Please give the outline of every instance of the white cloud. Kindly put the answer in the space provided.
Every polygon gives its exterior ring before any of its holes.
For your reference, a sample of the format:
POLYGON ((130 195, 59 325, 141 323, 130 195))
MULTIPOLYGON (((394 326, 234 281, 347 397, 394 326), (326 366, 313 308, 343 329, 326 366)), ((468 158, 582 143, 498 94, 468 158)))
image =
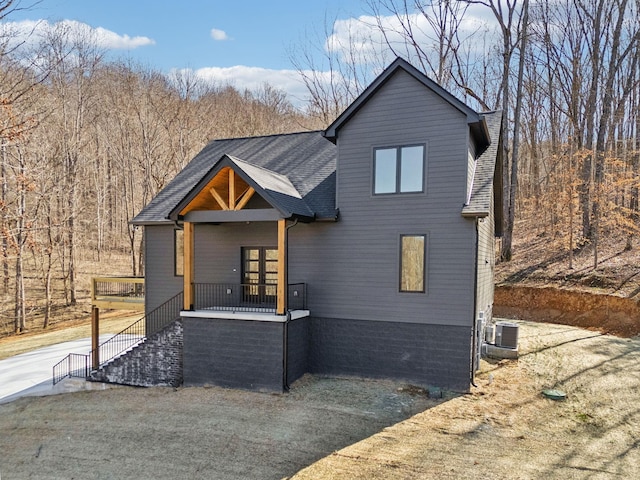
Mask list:
POLYGON ((155 41, 154 40, 144 36, 139 36, 131 37, 125 33, 121 35, 101 27, 93 29, 93 30, 100 44, 104 47, 110 49, 133 49, 144 46, 155 45, 155 41))
MULTIPOLYGON (((332 32, 326 40, 324 47, 327 52, 336 53, 344 60, 365 63, 373 58, 388 58, 391 51, 387 44, 391 44, 396 52, 402 55, 407 55, 407 46, 404 33, 406 28, 401 22, 410 24, 412 32, 417 42, 428 51, 430 45, 436 46, 436 40, 437 36, 427 18, 420 11, 403 15, 400 20, 396 15, 383 15, 378 17, 367 15, 336 20, 333 26, 332 32), (381 28, 385 31, 385 35, 381 33, 381 28)), ((467 10, 459 27, 458 32, 461 39, 466 39, 478 32, 493 31, 496 23, 489 9, 481 5, 470 5, 467 10)), ((480 41, 475 48, 481 49, 480 41)))
POLYGON ((228 40, 229 38, 227 34, 224 30, 213 28, 210 33, 212 38, 217 41, 221 41, 228 40))
MULTIPOLYGON (((265 83, 286 93, 293 104, 297 106, 302 106, 308 97, 308 93, 299 73, 295 70, 278 70, 239 65, 230 67, 206 67, 195 70, 187 69, 180 70, 181 73, 192 74, 203 81, 220 86, 230 85, 241 91, 246 90, 254 92, 263 87, 265 83)), ((176 69, 171 73, 177 73, 176 69)))
POLYGON ((120 34, 101 27, 92 27, 87 24, 73 20, 64 20, 54 23, 50 23, 46 20, 25 20, 17 22, 0 22, 0 34, 5 38, 9 38, 17 44, 30 44, 36 42, 54 32, 63 32, 71 37, 75 36, 94 39, 98 47, 113 50, 127 50, 156 44, 153 39, 143 36, 132 37, 126 34, 120 34))

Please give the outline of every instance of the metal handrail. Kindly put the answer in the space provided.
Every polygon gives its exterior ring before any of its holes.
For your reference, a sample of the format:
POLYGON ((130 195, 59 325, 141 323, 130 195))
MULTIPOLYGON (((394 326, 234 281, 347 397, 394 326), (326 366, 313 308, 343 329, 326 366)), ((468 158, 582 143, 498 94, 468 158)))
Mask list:
POLYGON ((68 377, 87 378, 89 374, 89 355, 70 353, 62 360, 53 366, 53 385, 55 385, 63 379, 68 377))
MULTIPOLYGON (((148 336, 160 330, 178 318, 183 302, 183 293, 181 292, 176 295, 126 328, 98 346, 100 362, 100 366, 111 361, 141 343, 148 336)), ((94 352, 92 349, 92 359, 94 352)))

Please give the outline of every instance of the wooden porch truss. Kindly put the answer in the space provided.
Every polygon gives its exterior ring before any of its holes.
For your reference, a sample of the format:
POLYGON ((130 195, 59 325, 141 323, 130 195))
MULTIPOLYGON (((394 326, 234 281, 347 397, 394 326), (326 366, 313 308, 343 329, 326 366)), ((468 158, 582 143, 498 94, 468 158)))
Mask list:
POLYGON ((246 182, 229 167, 225 167, 212 178, 208 183, 179 214, 184 215, 193 210, 213 210, 236 211, 243 209, 251 199, 255 193, 255 189, 246 182))
MULTIPOLYGON (((195 210, 210 210, 239 211, 244 209, 255 193, 255 189, 252 187, 229 167, 225 167, 212 178, 207 184, 179 214, 184 215, 195 210)), ((184 284, 184 310, 193 310, 195 302, 194 292, 195 270, 194 239, 194 223, 185 221, 183 225, 184 233, 183 280, 184 284)), ((277 305, 276 313, 283 316, 286 312, 287 296, 287 231, 285 219, 279 219, 277 229, 278 247, 277 305)))

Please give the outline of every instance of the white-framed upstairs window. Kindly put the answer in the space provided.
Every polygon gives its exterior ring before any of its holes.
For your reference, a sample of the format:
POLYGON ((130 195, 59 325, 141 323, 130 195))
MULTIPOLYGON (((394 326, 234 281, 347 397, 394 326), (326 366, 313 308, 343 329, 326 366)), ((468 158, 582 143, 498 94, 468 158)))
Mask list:
POLYGON ((422 193, 425 189, 426 144, 413 144, 401 146, 374 148, 373 159, 373 195, 381 195, 411 193, 422 193))

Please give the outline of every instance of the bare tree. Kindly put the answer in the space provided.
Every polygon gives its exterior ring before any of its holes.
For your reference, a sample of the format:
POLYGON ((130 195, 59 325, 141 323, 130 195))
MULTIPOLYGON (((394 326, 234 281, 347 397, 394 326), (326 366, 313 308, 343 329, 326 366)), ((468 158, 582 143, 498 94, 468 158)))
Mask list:
POLYGON ((369 34, 367 29, 358 28, 358 22, 346 22, 340 33, 346 32, 345 37, 339 35, 333 28, 337 21, 336 19, 330 24, 326 18, 322 34, 315 33, 315 37, 310 41, 300 43, 301 47, 289 53, 290 60, 300 75, 309 93, 307 114, 318 119, 322 126, 328 126, 366 87, 375 73, 379 72, 385 63, 385 53, 379 48, 372 53, 369 48, 376 48, 376 42, 369 34))
POLYGON ((97 46, 96 40, 87 32, 72 29, 64 24, 57 24, 55 28, 47 34, 43 40, 48 48, 48 67, 51 71, 51 86, 60 102, 56 113, 60 126, 60 135, 58 139, 58 150, 61 156, 61 164, 63 171, 62 180, 65 184, 63 209, 66 213, 66 278, 68 278, 68 305, 75 305, 77 301, 76 266, 77 261, 76 256, 76 222, 81 204, 78 200, 78 178, 87 141, 86 134, 87 115, 91 114, 92 99, 91 79, 102 59, 103 53, 97 46))

